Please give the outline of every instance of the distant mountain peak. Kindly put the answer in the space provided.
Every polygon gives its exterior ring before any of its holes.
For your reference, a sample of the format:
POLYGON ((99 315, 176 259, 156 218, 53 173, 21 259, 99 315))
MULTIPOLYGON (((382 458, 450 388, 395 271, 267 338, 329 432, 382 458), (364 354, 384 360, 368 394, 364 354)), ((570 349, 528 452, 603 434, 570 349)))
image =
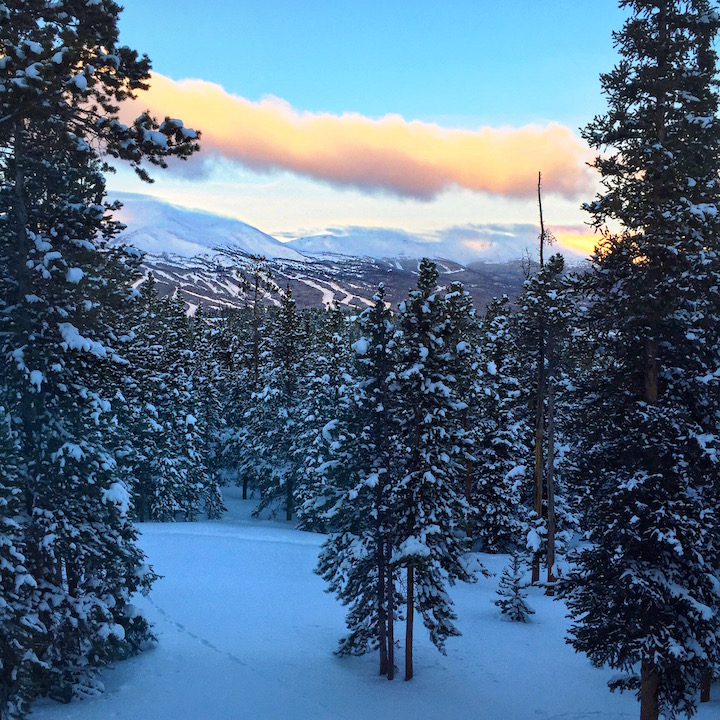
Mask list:
POLYGON ((245 253, 262 255, 274 259, 303 260, 304 256, 291 246, 239 220, 202 211, 176 206, 151 196, 127 193, 114 193, 123 204, 123 208, 117 213, 117 218, 129 227, 121 236, 120 240, 154 256, 171 255, 189 258, 204 255, 212 255, 214 251, 229 249, 245 253))
MULTIPOLYGON (((538 229, 531 224, 494 224, 455 226, 428 233, 412 233, 395 228, 354 226, 330 228, 323 232, 283 241, 237 219, 177 206, 148 195, 125 193, 115 193, 124 206, 117 215, 129 227, 120 239, 151 255, 174 255, 182 257, 209 255, 220 249, 229 249, 247 254, 263 255, 270 259, 302 261, 316 257, 353 257, 380 260, 429 258, 439 260, 447 260, 465 265, 481 262, 502 263, 520 259, 528 247, 533 251, 537 245, 538 229)), ((568 264, 580 261, 583 256, 563 248, 568 264)))

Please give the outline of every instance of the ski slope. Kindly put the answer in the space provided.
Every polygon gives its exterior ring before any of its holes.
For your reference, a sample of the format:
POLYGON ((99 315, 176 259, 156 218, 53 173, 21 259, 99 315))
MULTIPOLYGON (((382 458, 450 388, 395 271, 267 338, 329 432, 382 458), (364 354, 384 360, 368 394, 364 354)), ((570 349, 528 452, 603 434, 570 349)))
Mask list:
MULTIPOLYGON (((324 591, 324 583, 313 571, 322 536, 300 532, 281 522, 250 519, 253 503, 239 499, 236 488, 225 488, 229 512, 221 521, 143 525, 141 543, 157 573, 162 575, 149 597, 138 601, 154 625, 159 642, 137 657, 104 671, 105 694, 65 706, 45 699, 36 705, 32 720, 385 720, 636 720, 640 711, 634 696, 611 694, 605 685, 612 671, 595 669, 563 641, 567 623, 562 603, 545 597, 539 589, 531 589, 528 601, 536 613, 526 625, 506 622, 494 605, 495 591, 506 556, 483 556, 483 562, 496 576, 452 589, 463 637, 448 640, 448 656, 441 656, 430 643, 422 626, 416 625, 415 679, 407 683, 402 680, 402 667, 393 683, 377 675, 377 653, 360 658, 337 658, 332 654, 344 629, 344 608, 324 591)), ((720 687, 715 686, 713 702, 700 708, 698 720, 720 719, 720 687)), ((396 635, 402 643, 403 627, 398 623, 396 635)), ((403 655, 400 647, 395 660, 402 666, 403 655)))

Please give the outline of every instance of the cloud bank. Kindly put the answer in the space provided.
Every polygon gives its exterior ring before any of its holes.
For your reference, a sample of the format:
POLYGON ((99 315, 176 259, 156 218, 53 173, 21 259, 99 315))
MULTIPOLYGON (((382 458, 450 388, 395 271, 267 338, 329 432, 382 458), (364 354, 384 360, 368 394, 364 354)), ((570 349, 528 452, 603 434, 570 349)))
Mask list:
POLYGON ((186 125, 202 130, 202 156, 220 156, 259 172, 283 170, 338 186, 356 188, 366 192, 384 192, 403 197, 428 200, 453 187, 517 198, 530 198, 536 193, 537 171, 543 171, 543 191, 573 198, 592 190, 592 173, 586 165, 590 150, 569 128, 554 123, 513 128, 481 128, 475 131, 445 128, 391 114, 375 120, 353 113, 339 115, 300 112, 278 98, 267 98, 257 103, 228 93, 219 85, 201 80, 176 81, 155 73, 149 91, 122 109, 127 120, 148 109, 155 115, 181 117, 186 125))

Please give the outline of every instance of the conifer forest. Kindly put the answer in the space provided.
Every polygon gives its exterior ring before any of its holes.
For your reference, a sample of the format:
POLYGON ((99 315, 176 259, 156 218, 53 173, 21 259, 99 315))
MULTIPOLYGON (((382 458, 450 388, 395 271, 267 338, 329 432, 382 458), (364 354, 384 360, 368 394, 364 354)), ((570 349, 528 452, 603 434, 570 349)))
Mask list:
POLYGON ((437 264, 424 257, 403 301, 391 304, 381 283, 368 307, 298 308, 290 287, 278 283, 266 258, 257 254, 232 272, 243 289, 244 308, 218 311, 199 306, 191 316, 180 294, 162 294, 135 248, 113 242, 123 229, 105 178, 123 163, 149 182, 171 164, 192 163, 204 140, 181 120, 142 113, 129 124, 120 120, 123 103, 147 90, 150 59, 118 41, 119 5, 112 0, 0 0, 0 681, 0 719, 24 719, 41 697, 64 702, 93 695, 106 668, 141 652, 158 638, 137 603, 159 578, 139 539, 146 524, 218 520, 226 511, 225 488, 236 487, 257 516, 320 535, 316 574, 345 610, 346 631, 336 647, 338 657, 372 654, 379 677, 424 683, 414 667, 414 644, 422 632, 443 655, 460 633, 452 587, 490 575, 483 558, 507 554, 493 613, 522 630, 536 621, 528 591, 537 590, 565 605, 569 620, 566 643, 596 666, 614 670, 609 688, 637 697, 640 720, 691 717, 720 690, 720 610, 720 132, 717 54, 720 9, 714 0, 620 0, 628 19, 614 34, 620 62, 600 77, 606 104, 581 132, 592 151, 601 191, 584 204, 588 222, 597 230, 595 250, 586 266, 567 267, 542 214, 542 177, 536 175, 541 227, 521 293, 477 308, 461 282, 439 283, 437 264))

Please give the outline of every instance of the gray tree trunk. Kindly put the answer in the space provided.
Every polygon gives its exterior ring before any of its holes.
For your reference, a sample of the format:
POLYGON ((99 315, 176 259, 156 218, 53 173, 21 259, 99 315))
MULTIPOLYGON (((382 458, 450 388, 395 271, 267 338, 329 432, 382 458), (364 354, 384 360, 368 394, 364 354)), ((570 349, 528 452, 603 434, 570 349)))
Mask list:
POLYGON ((413 678, 413 658, 412 654, 413 648, 413 631, 414 609, 414 566, 410 563, 407 567, 407 601, 406 624, 405 664, 405 680, 407 681, 413 678))
POLYGON ((555 563, 555 534, 556 528, 554 486, 554 460, 555 456, 554 447, 554 386, 552 377, 549 376, 547 393, 548 401, 547 413, 548 417, 547 438, 548 449, 547 468, 547 541, 548 587, 546 591, 546 595, 554 595, 554 589, 552 585, 556 579, 553 570, 555 563))

